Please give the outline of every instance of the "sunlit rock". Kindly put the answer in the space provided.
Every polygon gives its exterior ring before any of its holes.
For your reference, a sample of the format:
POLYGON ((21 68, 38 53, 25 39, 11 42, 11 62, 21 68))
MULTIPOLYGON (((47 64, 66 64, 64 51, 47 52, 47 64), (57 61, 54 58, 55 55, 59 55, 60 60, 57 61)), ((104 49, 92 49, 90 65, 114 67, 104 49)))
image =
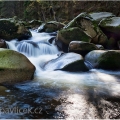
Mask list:
POLYGON ((97 68, 111 70, 120 70, 120 61, 119 63, 120 57, 120 50, 111 50, 107 51, 103 50, 96 50, 89 52, 85 57, 85 61, 88 61, 91 65, 92 63, 93 68, 97 68))
POLYGON ((80 14, 76 17, 64 27, 65 29, 73 27, 78 27, 93 39, 92 40, 91 42, 96 44, 100 44, 105 46, 107 41, 108 40, 106 36, 101 30, 94 19, 91 18, 90 15, 89 15, 85 13, 82 13, 80 14))
POLYGON ((81 55, 74 53, 64 53, 57 58, 52 60, 45 64, 44 69, 47 70, 57 70, 72 71, 86 71, 89 69, 85 66, 83 58, 81 55))
POLYGON ((4 39, 8 41, 12 39, 19 39, 17 40, 27 39, 31 37, 32 35, 30 31, 24 26, 24 24, 19 21, 14 19, 15 18, 11 18, 9 19, 0 19, 0 38, 4 39))
POLYGON ((92 43, 85 42, 81 41, 72 41, 71 43, 70 41, 69 47, 69 51, 72 52, 78 53, 84 56, 85 55, 89 52, 93 50, 98 50, 97 46, 92 43))
POLYGON ((114 17, 116 16, 112 13, 108 12, 91 12, 93 13, 89 13, 90 17, 92 17, 98 24, 102 19, 107 18, 114 17))
POLYGON ((14 83, 23 81, 27 80, 31 80, 33 77, 33 76, 35 69, 34 65, 27 59, 24 55, 12 50, 0 48, 0 83, 14 83))

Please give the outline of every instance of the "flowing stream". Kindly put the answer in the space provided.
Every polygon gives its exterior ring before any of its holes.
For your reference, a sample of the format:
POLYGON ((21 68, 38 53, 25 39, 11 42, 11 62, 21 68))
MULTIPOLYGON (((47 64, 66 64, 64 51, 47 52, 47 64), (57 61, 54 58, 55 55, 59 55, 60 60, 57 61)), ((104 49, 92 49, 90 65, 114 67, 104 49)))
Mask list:
POLYGON ((27 56, 30 61, 35 65, 36 69, 34 77, 34 80, 30 80, 23 83, 19 83, 11 86, 0 86, 0 118, 6 118, 10 119, 13 118, 20 119, 18 118, 25 119, 33 118, 36 119, 55 119, 53 118, 60 119, 96 119, 102 118, 106 119, 113 118, 120 118, 120 71, 109 71, 92 69, 87 72, 74 72, 56 71, 44 70, 43 67, 45 63, 52 59, 57 58, 61 51, 59 51, 55 45, 50 43, 50 40, 54 39, 54 34, 40 33, 35 32, 37 31, 32 31, 33 37, 28 40, 24 40, 20 42, 16 40, 13 40, 7 43, 10 49, 20 52, 26 56, 27 56))

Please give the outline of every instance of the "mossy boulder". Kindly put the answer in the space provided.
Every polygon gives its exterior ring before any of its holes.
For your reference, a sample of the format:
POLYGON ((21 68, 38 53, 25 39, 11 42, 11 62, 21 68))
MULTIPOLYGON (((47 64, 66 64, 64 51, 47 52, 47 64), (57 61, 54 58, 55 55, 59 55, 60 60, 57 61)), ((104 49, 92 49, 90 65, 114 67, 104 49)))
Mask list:
POLYGON ((70 42, 75 40, 76 41, 81 41, 90 42, 91 40, 90 36, 89 36, 80 29, 81 28, 75 27, 71 27, 73 28, 63 29, 59 31, 58 31, 56 39, 56 43, 58 46, 59 47, 64 51, 64 49, 62 48, 66 48, 64 46, 66 45, 67 50, 65 50, 66 53, 68 50, 68 46, 70 42))
POLYGON ((38 28, 38 32, 45 32, 50 33, 51 32, 55 32, 63 28, 65 25, 62 23, 54 21, 49 21, 51 22, 44 23, 38 28))
POLYGON ((93 13, 89 13, 90 17, 92 18, 99 24, 100 21, 105 18, 115 17, 115 15, 113 13, 109 12, 91 12, 93 13))
POLYGON ((52 60, 45 64, 44 69, 47 70, 57 70, 70 71, 74 72, 75 71, 88 71, 88 68, 85 66, 83 58, 81 55, 74 53, 65 53, 61 54, 58 58, 52 60))
POLYGON ((37 20, 33 19, 35 20, 32 20, 28 22, 28 26, 31 28, 35 28, 40 26, 43 22, 44 21, 37 20))
POLYGON ((90 15, 89 15, 85 13, 82 13, 80 14, 76 17, 63 28, 67 28, 65 29, 73 27, 79 27, 81 29, 88 35, 92 38, 91 42, 96 44, 100 44, 105 46, 107 42, 107 40, 108 40, 106 36, 99 27, 94 19, 91 18, 90 15))
POLYGON ((120 39, 120 17, 114 17, 110 18, 107 18, 102 20, 99 25, 102 30, 107 36, 109 40, 108 43, 108 48, 111 47, 109 48, 113 47, 113 48, 117 46, 117 41, 119 41, 120 39))
POLYGON ((0 48, 0 83, 15 83, 28 80, 31 80, 33 77, 35 69, 34 65, 22 54, 12 50, 0 48))
POLYGON ((15 39, 22 40, 23 39, 27 39, 31 37, 32 35, 30 31, 24 26, 25 25, 21 23, 21 22, 11 18, 9 19, 0 19, 0 38, 4 39, 10 41, 8 40, 15 39))
POLYGON ((6 44, 5 40, 1 39, 0 40, 0 48, 7 48, 7 44, 6 44))
POLYGON ((107 51, 103 50, 96 50, 89 52, 85 57, 85 61, 88 61, 91 65, 92 63, 93 68, 96 68, 110 70, 120 70, 120 61, 119 63, 120 57, 120 50, 111 50, 107 51))
POLYGON ((85 42, 81 41, 72 41, 71 43, 70 41, 69 48, 69 52, 73 52, 78 53, 84 56, 89 52, 93 50, 98 50, 98 48, 96 47, 97 46, 92 43, 85 42))

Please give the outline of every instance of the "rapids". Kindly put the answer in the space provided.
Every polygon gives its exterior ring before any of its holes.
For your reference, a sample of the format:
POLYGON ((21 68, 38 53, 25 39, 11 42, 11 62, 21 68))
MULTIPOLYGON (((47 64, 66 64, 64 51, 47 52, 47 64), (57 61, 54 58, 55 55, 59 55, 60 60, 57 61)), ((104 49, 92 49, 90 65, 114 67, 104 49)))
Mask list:
POLYGON ((30 61, 35 65, 36 69, 33 81, 28 81, 24 83, 19 83, 12 86, 4 86, 6 87, 1 86, 0 89, 1 94, 0 95, 0 107, 2 111, 0 114, 0 118, 23 118, 46 119, 44 118, 52 119, 56 118, 75 119, 91 119, 102 118, 106 119, 113 118, 120 118, 120 104, 119 100, 120 96, 120 71, 108 71, 102 70, 92 69, 87 72, 74 72, 56 71, 44 70, 43 67, 45 63, 52 59, 57 58, 60 52, 55 45, 50 43, 49 40, 55 37, 54 34, 40 33, 35 32, 37 31, 31 31, 33 36, 30 40, 24 40, 20 42, 16 40, 12 40, 7 43, 10 49, 17 51, 27 56, 30 61), (30 108, 33 110, 37 109, 40 113, 35 113, 21 112, 15 111, 9 112, 5 112, 4 108, 12 108, 25 109, 30 108))

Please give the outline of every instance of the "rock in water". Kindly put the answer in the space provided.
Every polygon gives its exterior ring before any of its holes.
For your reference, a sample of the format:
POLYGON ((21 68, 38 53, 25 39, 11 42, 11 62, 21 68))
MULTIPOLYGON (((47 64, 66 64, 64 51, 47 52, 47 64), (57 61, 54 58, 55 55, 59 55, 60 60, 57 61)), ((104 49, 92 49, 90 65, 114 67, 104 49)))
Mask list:
POLYGON ((45 64, 44 69, 47 70, 59 70, 70 71, 74 71, 72 72, 77 71, 88 71, 88 68, 85 66, 83 58, 81 55, 74 53, 65 53, 61 55, 57 58, 52 60, 45 64))
POLYGON ((69 51, 72 52, 78 53, 84 56, 89 52, 93 50, 98 50, 98 48, 96 47, 97 46, 92 43, 85 42, 81 41, 72 41, 71 43, 70 41, 69 47, 69 51))
POLYGON ((2 39, 0 39, 0 48, 7 48, 7 46, 6 42, 2 39))
POLYGON ((88 35, 92 38, 92 41, 91 42, 96 44, 100 44, 105 46, 107 41, 108 41, 107 37, 106 36, 101 30, 94 19, 92 19, 89 15, 85 13, 82 13, 80 14, 76 17, 64 27, 65 29, 73 27, 79 27, 81 29, 88 35))
POLYGON ((51 22, 44 23, 38 28, 38 32, 46 32, 48 33, 53 32, 57 32, 55 31, 59 30, 65 26, 63 23, 58 22, 54 21, 49 21, 51 22))
POLYGON ((24 26, 24 24, 19 21, 18 21, 14 19, 0 19, 0 38, 4 39, 8 41, 12 39, 19 39, 17 40, 27 39, 31 37, 32 35, 30 31, 24 26))
POLYGON ((111 70, 120 70, 120 61, 119 63, 120 57, 120 50, 111 50, 107 51, 103 50, 94 50, 90 52, 85 56, 85 61, 87 61, 91 63, 94 68, 97 68, 111 70))
POLYGON ((91 40, 90 36, 89 36, 83 32, 80 28, 76 27, 71 27, 73 28, 63 29, 59 31, 58 30, 56 41, 57 46, 61 49, 66 52, 68 51, 68 46, 70 42, 75 40, 76 41, 81 41, 90 42, 91 40), (65 51, 64 48, 67 48, 65 51))
POLYGON ((35 69, 34 65, 22 54, 12 50, 0 48, 0 83, 14 83, 23 81, 27 80, 31 80, 33 77, 35 69))
POLYGON ((43 22, 44 21, 37 20, 33 19, 35 20, 29 21, 27 25, 31 28, 35 28, 40 26, 43 22))
POLYGON ((102 45, 96 44, 96 47, 100 50, 104 50, 104 47, 102 45))

